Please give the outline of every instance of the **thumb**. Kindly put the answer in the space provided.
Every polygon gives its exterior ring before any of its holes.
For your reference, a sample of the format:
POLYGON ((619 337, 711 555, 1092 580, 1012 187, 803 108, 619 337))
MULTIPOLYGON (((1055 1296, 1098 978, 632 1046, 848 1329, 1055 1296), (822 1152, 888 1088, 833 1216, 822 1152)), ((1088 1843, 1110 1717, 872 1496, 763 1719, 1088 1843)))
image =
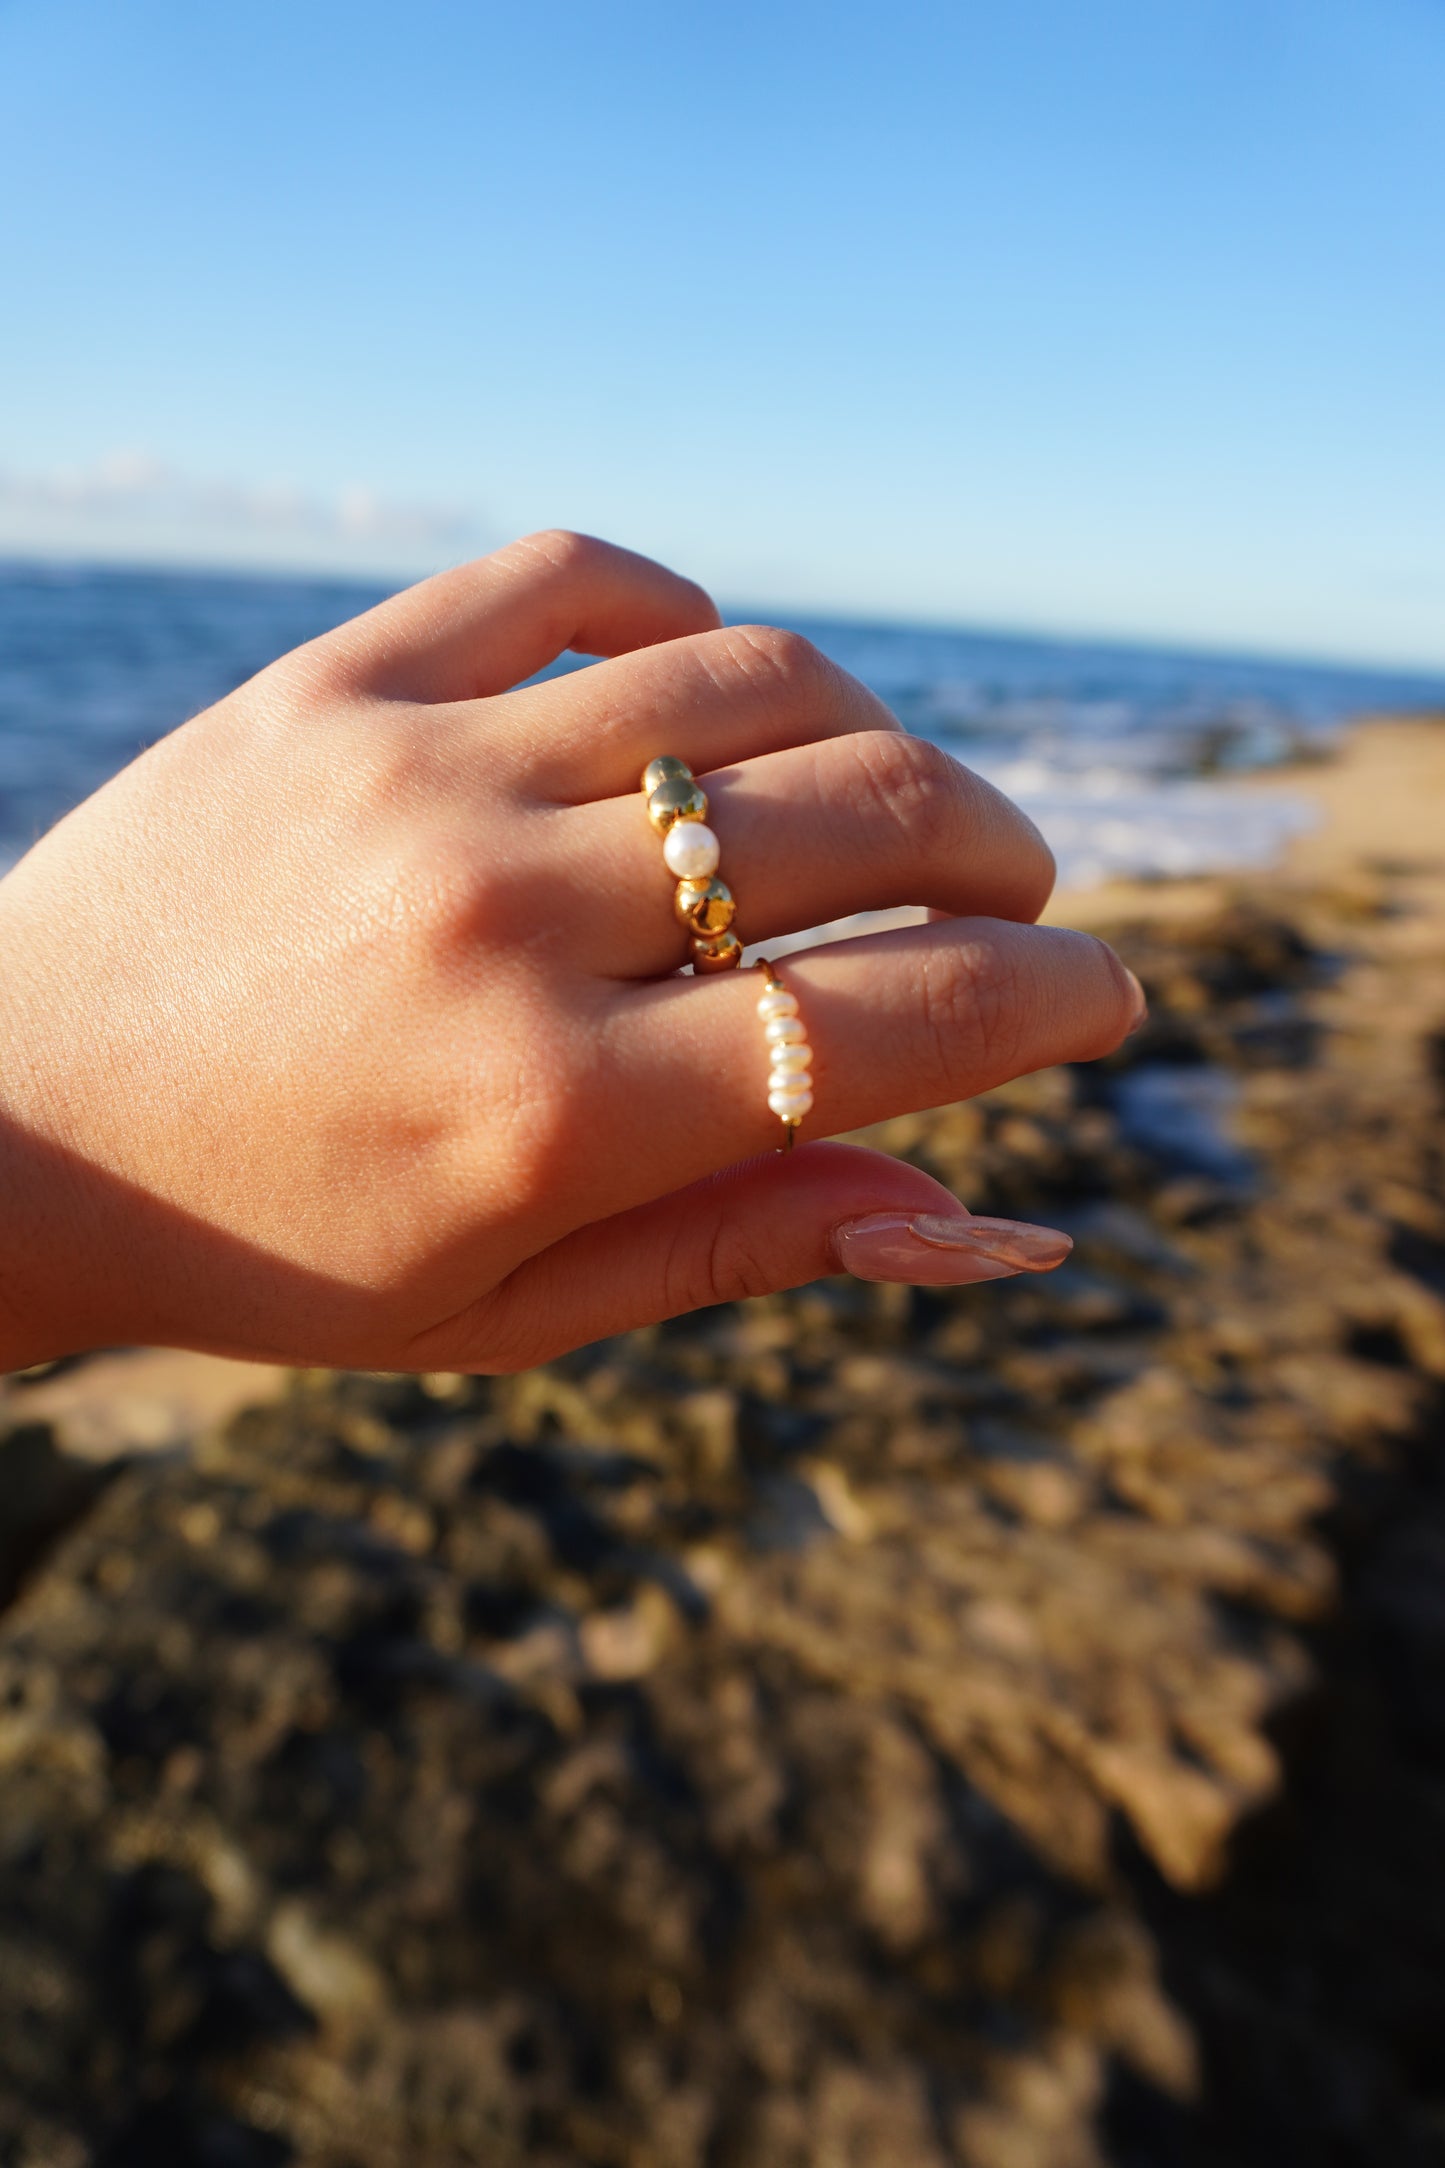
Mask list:
POLYGON ((941 1185, 917 1168, 870 1149, 826 1141, 745 1161, 682 1190, 577 1230, 519 1266, 498 1286, 426 1340, 428 1365, 491 1373, 524 1369, 597 1339, 710 1305, 787 1289, 842 1270, 864 1279, 955 1285, 1053 1268, 1068 1255, 1072 1240, 1053 1230, 973 1216, 941 1185))

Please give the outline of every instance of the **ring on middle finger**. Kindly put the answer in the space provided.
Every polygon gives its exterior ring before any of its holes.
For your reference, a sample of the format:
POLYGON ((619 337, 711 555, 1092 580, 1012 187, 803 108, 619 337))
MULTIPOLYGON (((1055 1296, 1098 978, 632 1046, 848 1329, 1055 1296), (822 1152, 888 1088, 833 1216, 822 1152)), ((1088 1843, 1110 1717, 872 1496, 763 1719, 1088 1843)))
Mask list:
POLYGON ((729 886, 716 875, 721 850, 716 835, 706 823, 707 798, 685 762, 673 756, 660 756, 648 763, 641 780, 650 823, 663 840, 663 859, 678 881, 673 904, 678 921, 688 930, 694 972, 703 973, 735 968, 742 958, 742 944, 732 929, 736 906, 729 886))

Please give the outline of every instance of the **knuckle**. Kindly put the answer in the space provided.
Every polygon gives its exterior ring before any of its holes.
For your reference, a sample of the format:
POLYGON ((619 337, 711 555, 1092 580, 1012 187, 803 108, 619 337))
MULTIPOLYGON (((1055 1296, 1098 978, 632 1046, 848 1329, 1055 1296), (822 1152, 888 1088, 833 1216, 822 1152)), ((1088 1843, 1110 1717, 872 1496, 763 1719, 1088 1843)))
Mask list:
POLYGON ((837 669, 807 637, 784 628, 758 625, 734 628, 728 636, 737 665, 749 676, 762 678, 789 700, 804 702, 830 692, 840 678, 837 669))
POLYGON ((930 957, 921 981, 921 1029, 938 1078, 949 1090, 982 1088, 980 1079, 995 1080, 1016 1062, 1024 1040, 1028 989, 1010 943, 970 942, 950 954, 930 957))
POLYGON ((570 529, 556 528, 535 532, 510 545, 503 555, 512 555, 539 564, 547 571, 563 579, 577 578, 584 575, 615 554, 611 546, 597 538, 570 529))
POLYGON ((507 1226, 533 1225, 537 1214, 555 1217, 560 1186, 564 1193, 585 1170, 579 1148, 579 1097, 568 1075, 572 1050, 563 1035, 528 1017, 529 1058, 521 1068, 498 1059, 478 1058, 470 1039, 454 1040, 434 1066, 439 1088, 446 1088, 452 1105, 478 1110, 473 1118, 463 1115, 448 1172, 461 1185, 476 1183, 484 1167, 488 1211, 507 1226))
POLYGON ((929 741, 899 732, 871 731, 858 733, 841 742, 848 747, 853 763, 853 788, 857 810, 872 830, 880 820, 897 829, 911 852, 946 846, 957 839, 963 820, 959 769, 946 753, 929 741))
POLYGON ((477 953, 480 946, 506 941, 514 931, 515 902, 508 873, 463 839, 430 833, 408 839, 385 854, 383 876, 390 922, 395 933, 430 962, 448 962, 464 952, 477 953))
POLYGON ((337 711, 358 694, 363 674, 353 619, 304 643, 264 666, 250 681, 228 697, 232 703, 244 704, 253 717, 271 719, 288 734, 300 727, 325 726, 344 719, 337 711))
POLYGON ((773 1284, 765 1258, 752 1246, 747 1234, 722 1214, 704 1230, 680 1227, 663 1267, 662 1283, 669 1315, 678 1315, 712 1305, 737 1301, 768 1292, 773 1284))
MULTIPOLYGON (((556 1001, 540 1004, 529 995, 523 1007, 523 1030, 500 1034, 486 1064, 488 1148, 510 1209, 555 1208, 558 1196, 570 1196, 595 1171, 598 1110, 610 1105, 608 1074, 614 1063, 606 1048, 607 1026, 599 1005, 572 1000, 564 1014, 556 1001), (524 1036, 527 1053, 520 1066, 508 1051, 524 1036)), ((475 1062, 475 1048, 463 1056, 475 1062)))
POLYGON ((353 710, 346 720, 345 760, 338 777, 338 748, 333 734, 314 746, 314 757, 330 783, 327 797, 368 830, 384 832, 398 826, 406 828, 422 818, 454 788, 454 777, 438 734, 419 710, 406 706, 377 705, 353 710))
POLYGON ((509 1212, 522 1218, 555 1203, 559 1169, 571 1171, 575 1165, 574 1131, 577 1106, 566 1086, 549 1084, 541 1074, 548 1065, 540 1054, 529 1066, 529 1077, 509 1091, 503 1079, 492 1077, 493 1094, 488 1105, 488 1140, 494 1165, 502 1170, 495 1180, 494 1194, 504 1199, 509 1212))

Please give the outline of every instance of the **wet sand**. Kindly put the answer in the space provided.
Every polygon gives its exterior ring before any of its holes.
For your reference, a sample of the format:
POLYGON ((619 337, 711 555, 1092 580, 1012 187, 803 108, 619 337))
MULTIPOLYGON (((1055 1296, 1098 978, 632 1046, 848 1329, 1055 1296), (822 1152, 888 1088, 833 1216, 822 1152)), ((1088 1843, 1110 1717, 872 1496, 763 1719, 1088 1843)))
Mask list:
MULTIPOLYGON (((1064 900, 1060 914, 1110 931, 1148 986, 1154 1019, 1111 1063, 1027 1079, 978 1103, 884 1125, 880 1141, 930 1167, 975 1206, 1069 1225, 1079 1249, 1056 1277, 950 1294, 835 1282, 618 1340, 514 1381, 270 1378, 249 1414, 209 1403, 195 1443, 102 1467, 58 1451, 99 1365, 5 1391, 0 1449, 37 1504, 24 1587, 0 1625, 0 2135, 17 2162, 298 2161, 329 2168, 583 2162, 640 2168, 1120 2168, 1439 2163, 1445 2152, 1438 2044, 1445 2021, 1445 1469, 1444 1465, 1445 726, 1375 724, 1333 765, 1242 787, 1310 794, 1323 821, 1267 879, 1134 886, 1064 900)), ((149 1357, 148 1405, 177 1406, 149 1357)))

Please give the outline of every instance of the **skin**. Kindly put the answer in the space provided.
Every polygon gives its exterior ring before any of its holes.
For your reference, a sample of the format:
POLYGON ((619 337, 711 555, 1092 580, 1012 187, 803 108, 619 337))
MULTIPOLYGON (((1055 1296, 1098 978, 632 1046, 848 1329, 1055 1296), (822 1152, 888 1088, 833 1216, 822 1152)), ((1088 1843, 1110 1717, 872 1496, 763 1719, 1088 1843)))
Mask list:
MULTIPOLYGON (((813 1141, 782 1157, 767 1104, 755 974, 677 975, 686 950, 637 778, 654 753, 679 754, 704 782, 744 937, 756 941, 871 906, 927 904, 930 924, 811 950, 784 965, 817 1055, 809 1139, 972 1094, 1033 1068, 1104 1054, 1139 1020, 1138 985, 1095 938, 1033 924, 1054 878, 1049 852, 1022 813, 936 748, 908 737, 871 694, 795 636, 762 627, 724 629, 702 590, 648 561, 583 537, 546 533, 419 586, 279 662, 143 755, 43 839, 0 885, 0 1368, 116 1343, 184 1346, 271 1360, 400 1369, 514 1370, 617 1330, 837 1271, 860 1220, 896 1249, 923 1214, 932 1261, 972 1239, 961 1206, 921 1172, 860 1148, 813 1141), (538 687, 519 683, 566 648, 613 659, 538 687)), ((867 1272, 867 1226, 851 1254, 867 1272)))

